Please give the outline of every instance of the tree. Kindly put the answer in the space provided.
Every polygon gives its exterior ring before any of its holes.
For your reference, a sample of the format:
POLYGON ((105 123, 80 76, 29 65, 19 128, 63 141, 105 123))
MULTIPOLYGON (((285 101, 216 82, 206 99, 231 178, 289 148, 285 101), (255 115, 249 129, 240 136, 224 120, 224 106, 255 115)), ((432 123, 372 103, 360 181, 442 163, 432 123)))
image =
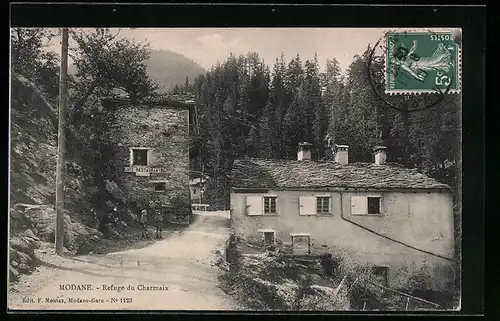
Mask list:
POLYGON ((269 93, 269 72, 256 53, 249 53, 246 59, 248 81, 244 90, 243 103, 243 107, 248 114, 257 119, 261 116, 263 110, 267 102, 269 93))
POLYGON ((336 130, 335 126, 336 122, 335 111, 340 111, 343 107, 342 94, 343 96, 344 86, 340 68, 337 60, 335 58, 331 59, 327 59, 325 71, 321 76, 321 83, 323 95, 322 96, 322 102, 324 110, 329 113, 330 120, 327 132, 330 137, 335 141, 335 134, 336 130))
POLYGON ((283 141, 286 153, 285 158, 292 159, 296 157, 296 151, 299 142, 303 141, 308 132, 307 123, 303 120, 307 118, 306 112, 303 107, 306 103, 304 91, 300 86, 296 93, 294 94, 293 99, 288 109, 284 119, 284 131, 286 139, 283 141))
POLYGON ((148 77, 146 69, 146 62, 150 54, 149 43, 137 43, 124 38, 118 38, 119 32, 113 35, 108 28, 97 28, 93 31, 73 31, 72 36, 77 45, 70 51, 77 71, 76 75, 74 105, 75 110, 81 108, 91 95, 106 96, 117 90, 125 91, 132 101, 137 101, 151 95, 157 88, 156 84, 148 77))
POLYGON ((11 67, 13 71, 19 73, 32 81, 44 91, 48 98, 53 99, 57 98, 59 87, 59 59, 56 53, 44 51, 51 39, 57 35, 57 31, 53 29, 43 28, 13 28, 11 31, 11 67))
POLYGON ((337 119, 335 123, 342 122, 350 124, 343 128, 344 132, 342 138, 336 134, 336 142, 340 140, 344 144, 350 145, 349 151, 352 161, 373 162, 372 150, 375 145, 380 144, 379 123, 379 114, 381 102, 377 98, 368 80, 367 70, 369 53, 371 50, 369 46, 362 56, 355 56, 353 61, 347 71, 347 79, 345 87, 345 92, 347 100, 348 108, 343 115, 344 119, 337 119))
POLYGON ((290 96, 290 100, 293 99, 292 97, 299 89, 302 83, 304 77, 304 73, 301 59, 298 53, 295 58, 291 60, 286 71, 285 81, 285 85, 288 91, 290 96))
POLYGON ((329 115, 321 100, 321 82, 319 70, 319 65, 316 53, 312 61, 305 61, 305 77, 302 85, 305 92, 305 104, 304 108, 306 112, 306 125, 308 129, 305 140, 314 144, 314 150, 316 153, 316 158, 321 159, 324 154, 324 146, 323 141, 327 131, 329 120, 329 115))
POLYGON ((285 153, 284 147, 282 143, 285 136, 284 131, 284 120, 288 107, 288 95, 285 83, 286 79, 286 66, 284 56, 282 53, 279 59, 277 57, 274 65, 270 83, 268 103, 264 112, 265 114, 266 128, 270 142, 269 148, 271 149, 269 155, 273 155, 278 158, 284 157, 285 153))

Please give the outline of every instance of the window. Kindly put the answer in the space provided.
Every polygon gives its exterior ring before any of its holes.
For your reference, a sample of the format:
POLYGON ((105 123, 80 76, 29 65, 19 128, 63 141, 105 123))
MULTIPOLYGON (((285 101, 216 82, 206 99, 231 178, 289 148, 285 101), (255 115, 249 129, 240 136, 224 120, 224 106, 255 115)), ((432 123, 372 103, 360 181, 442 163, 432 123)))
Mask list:
POLYGON ((376 267, 372 267, 372 271, 373 281, 376 283, 384 286, 388 286, 389 282, 389 268, 384 266, 374 266, 376 267))
POLYGON ((381 206, 382 202, 382 198, 379 196, 351 196, 351 215, 378 215, 382 214, 382 208, 381 206))
POLYGON ((299 215, 304 216, 323 215, 327 215, 331 213, 331 197, 328 195, 320 195, 316 196, 299 196, 299 215))
POLYGON ((148 149, 133 149, 131 150, 132 154, 132 165, 141 166, 147 166, 148 164, 148 149))
POLYGON ((368 214, 380 214, 380 197, 369 197, 367 198, 368 210, 368 214))
POLYGON ((321 196, 316 198, 316 210, 317 214, 326 214, 330 213, 330 197, 325 197, 321 196))
POLYGON ((158 182, 154 183, 154 190, 158 192, 161 192, 166 190, 166 183, 164 182, 158 182))
POLYGON ((276 197, 264 197, 264 213, 267 214, 275 214, 276 212, 276 197))
POLYGON ((195 194, 197 193, 197 189, 195 187, 193 190, 194 195, 195 194))
POLYGON ((277 215, 277 196, 273 195, 261 195, 257 196, 246 196, 246 214, 250 216, 267 215, 277 215))

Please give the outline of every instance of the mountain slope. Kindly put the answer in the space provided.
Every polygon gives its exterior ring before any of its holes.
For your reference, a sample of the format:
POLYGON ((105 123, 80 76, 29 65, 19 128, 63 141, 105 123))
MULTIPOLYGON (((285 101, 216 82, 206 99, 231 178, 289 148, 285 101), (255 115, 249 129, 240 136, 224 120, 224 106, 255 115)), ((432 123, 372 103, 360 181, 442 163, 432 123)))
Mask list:
POLYGON ((191 83, 199 75, 205 73, 205 71, 200 65, 181 54, 166 50, 151 51, 151 56, 147 62, 147 68, 149 76, 159 83, 160 90, 167 92, 171 90, 177 85, 184 85, 186 75, 191 83))
POLYGON ((10 204, 23 203, 36 204, 55 203, 55 179, 57 148, 57 116, 52 106, 44 98, 42 94, 35 85, 23 76, 12 73, 11 125, 10 186, 10 204))
MULTIPOLYGON (((167 50, 156 50, 151 52, 151 56, 147 61, 147 67, 148 75, 158 83, 160 92, 169 92, 177 85, 183 85, 187 76, 191 84, 198 75, 205 73, 205 70, 197 63, 185 56, 181 54, 167 50)), ((76 69, 74 65, 70 64, 68 67, 68 73, 72 75, 76 74, 76 69)))

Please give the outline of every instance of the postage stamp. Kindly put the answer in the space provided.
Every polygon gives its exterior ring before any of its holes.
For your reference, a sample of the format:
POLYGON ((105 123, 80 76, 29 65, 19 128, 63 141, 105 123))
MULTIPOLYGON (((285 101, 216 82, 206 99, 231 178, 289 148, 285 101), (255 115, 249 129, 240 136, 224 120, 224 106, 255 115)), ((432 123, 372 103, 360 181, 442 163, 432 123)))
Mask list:
POLYGON ((389 94, 413 94, 446 92, 451 93, 460 92, 461 69, 460 58, 460 47, 455 42, 451 32, 434 32, 430 31, 424 32, 395 31, 386 33, 386 43, 387 49, 385 65, 385 81, 386 85, 385 92, 389 94))

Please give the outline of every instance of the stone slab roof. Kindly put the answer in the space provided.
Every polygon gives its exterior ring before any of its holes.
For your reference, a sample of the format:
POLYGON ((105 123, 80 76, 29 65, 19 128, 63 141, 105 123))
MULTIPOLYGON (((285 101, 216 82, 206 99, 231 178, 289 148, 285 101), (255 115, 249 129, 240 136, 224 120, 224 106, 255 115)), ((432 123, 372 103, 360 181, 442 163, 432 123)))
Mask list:
POLYGON ((274 160, 268 159, 245 158, 234 161, 232 172, 231 182, 233 188, 284 188, 288 189, 299 188, 323 188, 327 187, 334 188, 369 188, 392 189, 449 189, 449 186, 418 172, 416 169, 409 169, 397 164, 376 165, 372 163, 355 163, 342 165, 329 161, 274 160))

